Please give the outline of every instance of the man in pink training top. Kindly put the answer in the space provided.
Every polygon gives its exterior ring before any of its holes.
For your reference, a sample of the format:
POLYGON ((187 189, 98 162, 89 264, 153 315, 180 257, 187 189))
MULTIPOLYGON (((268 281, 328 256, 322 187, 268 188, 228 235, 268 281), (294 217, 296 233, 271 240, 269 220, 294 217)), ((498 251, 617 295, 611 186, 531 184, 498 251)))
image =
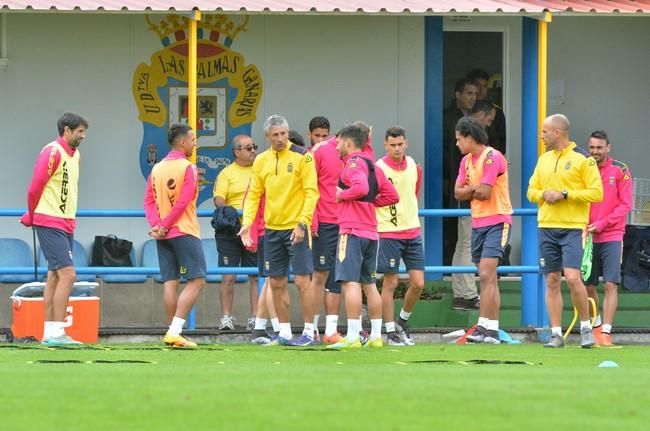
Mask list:
POLYGON ((64 330, 67 304, 76 276, 72 258, 73 236, 76 225, 76 215, 78 196, 79 164, 80 155, 77 148, 85 137, 88 123, 83 117, 72 113, 65 113, 57 122, 59 137, 42 149, 37 160, 32 180, 28 192, 28 211, 19 219, 23 225, 34 229, 38 237, 41 248, 48 263, 48 272, 44 295, 45 320, 42 344, 52 346, 82 344, 67 335, 64 330))
POLYGON ((358 348, 362 346, 360 339, 362 290, 366 295, 371 324, 371 332, 365 347, 383 347, 383 342, 381 338, 382 308, 381 298, 375 284, 378 242, 377 223, 375 208, 397 203, 399 199, 397 192, 381 170, 375 168, 374 162, 363 153, 368 135, 360 126, 350 125, 341 130, 338 135, 338 149, 343 159, 344 167, 338 184, 336 198, 339 203, 339 217, 340 233, 335 271, 337 281, 341 281, 345 297, 348 325, 346 337, 328 347, 336 349, 347 348, 358 348))
POLYGON ((479 317, 476 328, 466 340, 477 343, 499 344, 499 322, 500 300, 496 269, 505 254, 505 249, 509 239, 513 213, 509 192, 507 162, 504 156, 497 150, 488 146, 488 135, 482 123, 471 117, 464 117, 458 121, 456 128, 457 147, 464 156, 461 161, 455 187, 455 198, 460 201, 469 201, 471 206, 472 230, 472 260, 478 267, 481 290, 479 317))
MULTIPOLYGON (((323 339, 323 344, 335 344, 343 338, 337 330, 341 291, 341 283, 337 282, 334 272, 335 259, 339 230, 338 220, 339 206, 336 200, 336 189, 343 166, 340 155, 337 149, 337 141, 335 136, 316 143, 316 141, 329 133, 329 121, 324 117, 314 117, 309 124, 310 132, 309 136, 312 143, 311 151, 314 157, 318 180, 318 186, 320 195, 312 223, 314 272, 312 276, 311 287, 314 293, 314 327, 317 328, 319 311, 324 301, 325 305, 326 319, 325 333, 323 339)), ((352 124, 361 128, 368 137, 363 151, 370 159, 374 160, 370 138, 370 127, 359 121, 352 124)))
POLYGON ((611 147, 607 134, 603 131, 595 131, 590 136, 588 143, 588 150, 597 163, 603 186, 603 201, 591 204, 588 229, 593 235, 593 244, 592 271, 585 283, 589 297, 593 298, 597 305, 599 300, 596 288, 599 281, 599 275, 603 277, 605 296, 603 306, 603 318, 598 314, 594 326, 594 334, 597 344, 605 346, 612 346, 611 331, 617 307, 617 287, 620 283, 621 276, 622 243, 626 225, 626 218, 632 207, 632 175, 625 163, 612 159, 609 155, 611 147))
POLYGON ((200 238, 200 229, 196 212, 196 199, 198 195, 198 172, 196 166, 186 159, 192 155, 195 144, 195 136, 193 130, 185 124, 172 124, 168 132, 168 140, 171 150, 165 158, 154 166, 147 182, 144 203, 145 215, 151 227, 150 236, 156 240, 160 271, 164 289, 163 298, 165 309, 170 326, 162 341, 169 346, 180 348, 196 348, 196 343, 188 340, 181 335, 185 320, 205 285, 206 263, 200 238), (188 282, 178 298, 177 293, 181 276, 188 282))

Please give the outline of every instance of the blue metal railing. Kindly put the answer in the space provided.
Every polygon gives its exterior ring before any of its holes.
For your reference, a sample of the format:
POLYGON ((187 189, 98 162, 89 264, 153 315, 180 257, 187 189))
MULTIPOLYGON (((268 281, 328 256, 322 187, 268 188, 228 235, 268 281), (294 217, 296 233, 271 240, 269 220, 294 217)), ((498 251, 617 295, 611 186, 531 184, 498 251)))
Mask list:
MULTIPOLYGON (((159 275, 159 267, 77 267, 76 272, 81 275, 88 274, 104 275, 113 274, 140 275, 159 275)), ((76 217, 135 217, 140 218, 145 216, 144 210, 124 209, 79 209, 76 217)), ((501 266, 497 268, 497 273, 538 274, 536 286, 522 286, 522 291, 527 288, 536 287, 538 291, 543 282, 537 265, 514 265, 512 266, 501 266)), ((458 217, 470 215, 470 209, 421 209, 418 213, 420 217, 458 217)), ((450 273, 475 273, 477 270, 475 266, 431 266, 427 265, 424 272, 441 274, 450 273)), ((255 275, 259 274, 257 268, 207 267, 207 274, 212 275, 216 274, 255 275)), ((35 273, 35 267, 0 267, 0 274, 30 275, 35 273)), ((20 217, 26 209, 16 208, 0 209, 0 217, 20 217)), ((514 210, 513 216, 537 216, 537 208, 520 208, 514 210)), ((194 309, 188 318, 188 328, 195 329, 195 316, 194 309)), ((198 217, 211 217, 214 210, 197 210, 198 217)), ((36 270, 39 275, 47 274, 47 268, 39 266, 36 270)), ((405 273, 406 269, 401 267, 400 272, 405 273)), ((527 304, 522 304, 522 314, 524 308, 527 304)))

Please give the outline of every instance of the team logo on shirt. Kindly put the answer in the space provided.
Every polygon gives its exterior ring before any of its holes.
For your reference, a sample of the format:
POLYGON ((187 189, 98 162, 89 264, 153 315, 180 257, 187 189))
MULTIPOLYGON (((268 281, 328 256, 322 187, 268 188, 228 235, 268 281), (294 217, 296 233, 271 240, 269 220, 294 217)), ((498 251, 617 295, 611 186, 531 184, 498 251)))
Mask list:
POLYGON ((611 176, 609 178, 609 184, 610 186, 614 186, 615 184, 615 177, 611 176))
POLYGON ((627 174, 625 174, 623 178, 624 181, 630 180, 630 176, 627 174))
POLYGON ((293 172, 293 165, 290 161, 287 166, 287 172, 289 173, 293 172))
POLYGON ((571 161, 568 161, 565 166, 565 170, 570 170, 571 166, 571 161))
MULTIPOLYGON (((247 63, 242 53, 235 51, 231 48, 237 37, 249 29, 249 17, 245 15, 232 19, 225 15, 207 14, 197 24, 197 79, 198 83, 196 109, 196 163, 199 174, 199 190, 197 205, 212 198, 213 185, 219 172, 233 160, 230 143, 232 137, 241 134, 249 135, 263 94, 262 76, 256 65, 247 63)), ((132 92, 140 120, 143 124, 143 136, 139 154, 140 167, 144 178, 148 177, 153 166, 170 151, 166 141, 167 131, 171 123, 187 123, 189 115, 188 77, 189 73, 188 43, 189 37, 189 18, 181 15, 168 14, 156 17, 151 15, 145 17, 148 29, 156 34, 162 44, 162 49, 153 52, 148 63, 137 60, 132 82, 132 92)))

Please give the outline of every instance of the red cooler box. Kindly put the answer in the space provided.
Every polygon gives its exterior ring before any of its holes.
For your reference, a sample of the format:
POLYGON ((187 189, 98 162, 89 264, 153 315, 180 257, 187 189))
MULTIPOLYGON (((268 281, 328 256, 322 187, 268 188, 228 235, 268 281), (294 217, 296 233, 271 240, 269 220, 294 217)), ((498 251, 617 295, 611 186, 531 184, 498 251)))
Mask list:
MULTIPOLYGON (((97 343, 100 314, 100 298, 92 295, 93 290, 99 285, 95 282, 75 282, 72 293, 69 299, 65 321, 66 323, 65 330, 68 335, 77 340, 86 343, 97 343)), ((13 318, 11 329, 14 338, 22 338, 33 337, 41 341, 44 327, 44 310, 43 293, 45 284, 40 282, 25 283, 15 290, 11 297, 13 305, 13 318)))

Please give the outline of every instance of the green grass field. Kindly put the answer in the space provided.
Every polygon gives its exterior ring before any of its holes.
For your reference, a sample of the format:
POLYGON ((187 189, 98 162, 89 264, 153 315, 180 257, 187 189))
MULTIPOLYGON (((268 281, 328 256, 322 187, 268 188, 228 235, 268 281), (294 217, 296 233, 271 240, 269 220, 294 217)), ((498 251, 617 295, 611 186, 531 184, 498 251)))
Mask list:
POLYGON ((84 350, 54 350, 0 343, 0 429, 8 431, 29 430, 263 430, 524 430, 647 430, 650 425, 650 347, 628 346, 618 349, 583 350, 573 346, 560 350, 543 349, 540 345, 485 346, 421 345, 410 348, 342 352, 234 345, 204 346, 194 351, 164 350, 156 345, 116 345, 84 350), (475 364, 473 360, 520 361, 531 364, 475 364), (596 367, 604 360, 615 360, 621 368, 605 369, 596 367))

